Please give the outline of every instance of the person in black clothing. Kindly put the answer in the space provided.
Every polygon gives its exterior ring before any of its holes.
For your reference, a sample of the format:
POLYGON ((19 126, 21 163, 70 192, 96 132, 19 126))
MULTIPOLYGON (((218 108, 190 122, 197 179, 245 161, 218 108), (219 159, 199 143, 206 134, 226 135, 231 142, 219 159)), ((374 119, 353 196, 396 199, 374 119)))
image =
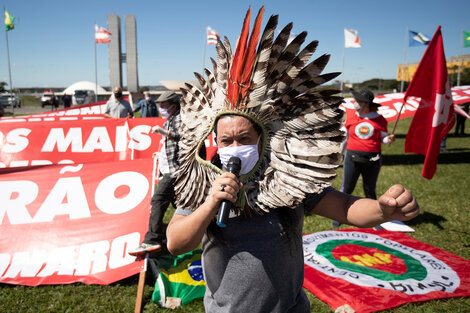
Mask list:
POLYGON ((66 94, 65 93, 62 97, 62 101, 64 105, 64 108, 67 108, 71 106, 72 101, 72 97, 70 95, 66 94))
MULTIPOLYGON (((456 121, 455 132, 455 136, 464 136, 465 134, 465 122, 467 118, 466 117, 459 114, 456 114, 456 121)), ((459 106, 461 109, 467 113, 469 112, 469 108, 470 102, 468 102, 460 105, 459 106)))
POLYGON ((50 100, 51 106, 51 110, 53 110, 58 108, 58 101, 55 95, 52 95, 51 99, 50 100))

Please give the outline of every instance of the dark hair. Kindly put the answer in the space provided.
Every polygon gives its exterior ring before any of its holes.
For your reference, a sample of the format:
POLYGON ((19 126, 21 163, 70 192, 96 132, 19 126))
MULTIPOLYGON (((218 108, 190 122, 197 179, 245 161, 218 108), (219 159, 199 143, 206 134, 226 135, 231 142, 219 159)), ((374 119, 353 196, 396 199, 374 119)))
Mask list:
POLYGON ((234 114, 226 114, 219 116, 216 120, 214 126, 214 132, 217 137, 217 127, 218 121, 226 117, 236 116, 240 116, 246 118, 251 124, 255 130, 258 134, 259 135, 263 133, 261 126, 256 123, 249 118, 242 115, 234 114))
POLYGON ((177 106, 179 110, 180 108, 180 98, 178 97, 179 98, 169 101, 169 102, 177 106))

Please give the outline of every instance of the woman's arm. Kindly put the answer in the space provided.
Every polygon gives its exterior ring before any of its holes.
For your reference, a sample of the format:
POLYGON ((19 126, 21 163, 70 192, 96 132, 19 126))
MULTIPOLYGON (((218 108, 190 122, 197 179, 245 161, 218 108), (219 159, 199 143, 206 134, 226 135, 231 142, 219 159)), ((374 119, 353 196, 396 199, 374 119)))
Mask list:
POLYGON ((377 200, 364 198, 360 198, 334 190, 326 194, 320 202, 313 209, 312 213, 335 220, 343 224, 347 224, 365 228, 376 226, 382 223, 393 220, 405 221, 416 217, 419 213, 419 207, 416 200, 410 191, 406 189, 401 185, 393 185, 388 191, 377 200))
POLYGON ((381 131, 381 139, 383 144, 387 144, 389 145, 395 141, 395 135, 393 134, 390 135, 388 132, 381 131))
POLYGON ((167 236, 167 247, 170 253, 174 255, 178 255, 184 253, 194 250, 199 245, 208 226, 215 215, 218 211, 221 201, 225 199, 232 202, 236 202, 238 192, 242 185, 233 173, 225 172, 215 180, 211 187, 211 191, 206 201, 191 214, 186 216, 175 214, 172 218, 169 224, 166 232, 167 236), (222 192, 221 188, 222 184, 226 186, 222 192))

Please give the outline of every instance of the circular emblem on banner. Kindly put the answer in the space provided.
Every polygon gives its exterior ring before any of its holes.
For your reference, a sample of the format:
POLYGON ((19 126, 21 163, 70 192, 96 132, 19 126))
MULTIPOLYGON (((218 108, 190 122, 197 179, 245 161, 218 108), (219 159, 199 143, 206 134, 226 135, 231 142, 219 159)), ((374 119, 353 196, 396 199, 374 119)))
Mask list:
POLYGON ((423 294, 435 291, 440 291, 453 292, 460 286, 460 279, 457 273, 444 262, 436 258, 431 254, 423 250, 417 250, 395 241, 372 234, 360 232, 348 232, 327 231, 303 236, 304 258, 304 263, 328 276, 344 279, 353 284, 365 287, 374 287, 403 292, 410 295, 423 294))
POLYGON ((366 121, 367 122, 362 122, 358 124, 355 128, 355 132, 356 136, 362 139, 369 139, 374 134, 374 130, 373 125, 366 121))

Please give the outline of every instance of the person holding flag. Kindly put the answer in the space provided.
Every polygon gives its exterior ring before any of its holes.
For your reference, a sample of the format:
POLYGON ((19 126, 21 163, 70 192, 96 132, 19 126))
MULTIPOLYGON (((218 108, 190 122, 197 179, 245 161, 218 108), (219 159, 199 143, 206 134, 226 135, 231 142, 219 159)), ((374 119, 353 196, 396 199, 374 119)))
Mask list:
MULTIPOLYGON (((374 102, 374 94, 369 90, 364 89, 359 91, 351 90, 355 100, 354 106, 356 111, 347 110, 347 118, 344 127, 346 138, 341 145, 341 150, 346 150, 344 157, 343 170, 343 178, 341 191, 351 195, 354 190, 360 174, 363 180, 363 187, 366 198, 377 199, 376 190, 376 186, 382 163, 381 144, 389 144, 395 141, 395 135, 390 135, 387 131, 387 122, 385 118, 377 112, 379 104, 374 102)), ((332 222, 333 227, 338 227, 341 225, 337 220, 332 222)))
POLYGON ((346 147, 343 168, 343 181, 341 191, 351 195, 354 190, 360 174, 363 180, 363 187, 366 198, 377 199, 376 190, 376 185, 382 162, 381 148, 381 144, 389 144, 395 141, 395 135, 390 135, 387 131, 387 120, 376 111, 380 105, 374 102, 374 94, 370 91, 365 89, 360 91, 351 90, 355 100, 355 112, 351 110, 347 112, 347 119, 344 126, 346 133, 346 140, 342 144, 342 148, 346 147))

